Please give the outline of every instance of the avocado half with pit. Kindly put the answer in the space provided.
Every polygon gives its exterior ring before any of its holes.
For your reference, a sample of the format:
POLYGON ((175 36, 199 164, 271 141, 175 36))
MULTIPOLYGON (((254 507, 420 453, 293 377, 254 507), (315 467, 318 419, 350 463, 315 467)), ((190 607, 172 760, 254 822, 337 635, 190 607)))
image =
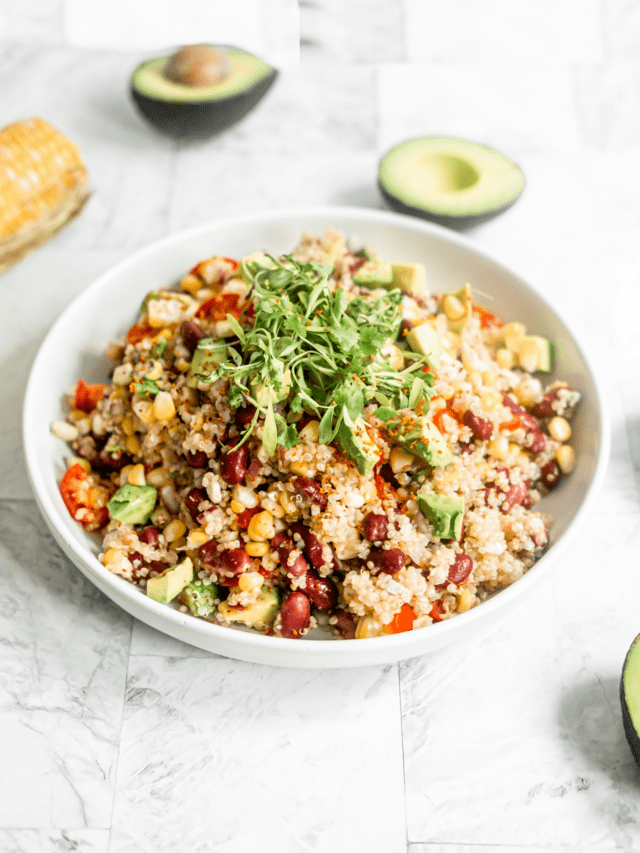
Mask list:
POLYGON ((434 136, 408 140, 394 147, 381 159, 378 178, 379 189, 387 202, 398 211, 430 220, 454 228, 468 227, 487 220, 507 209, 517 200, 525 185, 525 178, 521 169, 500 152, 476 142, 452 137, 434 136))
POLYGON ((204 45, 188 45, 170 55, 147 60, 136 68, 131 79, 131 96, 142 115, 158 129, 168 134, 179 137, 206 137, 221 132, 245 116, 263 97, 276 79, 277 70, 255 55, 235 47, 204 45))
POLYGON ((620 685, 620 694, 623 724, 626 737, 636 761, 640 766, 640 635, 632 643, 625 660, 620 685))

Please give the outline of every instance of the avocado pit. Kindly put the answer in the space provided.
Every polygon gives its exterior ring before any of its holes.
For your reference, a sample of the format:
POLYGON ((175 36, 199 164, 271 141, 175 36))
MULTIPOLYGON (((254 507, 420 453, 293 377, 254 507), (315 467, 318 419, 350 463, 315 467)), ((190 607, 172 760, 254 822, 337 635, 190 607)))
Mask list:
POLYGON ((236 47, 197 44, 184 46, 167 56, 154 57, 140 64, 131 75, 130 93, 135 105, 145 119, 160 131, 180 138, 207 137, 223 131, 242 118, 262 99, 277 77, 276 69, 255 55, 236 47))
POLYGON ((229 63, 223 51, 214 46, 206 44, 190 45, 182 47, 168 58, 162 73, 169 80, 175 83, 190 86, 212 86, 223 81, 229 74, 229 63))

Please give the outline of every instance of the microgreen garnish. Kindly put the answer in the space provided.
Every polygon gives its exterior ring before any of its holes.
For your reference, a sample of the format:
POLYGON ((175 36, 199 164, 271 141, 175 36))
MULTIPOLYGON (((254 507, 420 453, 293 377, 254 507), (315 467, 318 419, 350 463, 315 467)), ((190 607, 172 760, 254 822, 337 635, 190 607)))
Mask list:
MULTIPOLYGON (((236 409, 246 399, 256 407, 258 415, 264 418, 262 440, 266 450, 272 454, 278 444, 290 449, 298 442, 297 431, 279 412, 279 404, 286 401, 290 412, 307 412, 318 417, 320 443, 331 443, 344 421, 355 421, 370 402, 378 402, 389 409, 414 408, 421 399, 426 412, 432 391, 433 378, 421 372, 424 356, 403 350, 404 368, 398 371, 380 351, 386 343, 397 339, 402 318, 400 308, 403 296, 398 289, 377 297, 357 297, 349 301, 347 293, 330 282, 331 265, 315 262, 301 263, 288 256, 279 260, 268 258, 275 268, 269 269, 259 263, 247 264, 244 273, 252 280, 255 311, 253 326, 244 328, 229 314, 227 319, 240 343, 238 350, 231 344, 224 362, 217 367, 214 376, 229 380, 229 404, 236 409)), ((256 423, 256 417, 242 436, 242 443, 249 437, 256 423)))
POLYGON ((156 396, 161 390, 157 383, 153 380, 149 380, 144 376, 135 382, 133 386, 135 391, 142 396, 156 396))
POLYGON ((161 358, 166 348, 168 343, 166 339, 161 339, 155 344, 151 350, 151 356, 154 358, 161 358))

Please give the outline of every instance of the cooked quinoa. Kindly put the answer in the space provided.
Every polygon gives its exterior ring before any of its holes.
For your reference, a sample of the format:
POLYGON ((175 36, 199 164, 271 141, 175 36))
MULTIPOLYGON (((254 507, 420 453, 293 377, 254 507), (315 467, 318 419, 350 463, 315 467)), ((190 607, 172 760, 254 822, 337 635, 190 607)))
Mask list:
POLYGON ((66 507, 79 523, 102 538, 101 563, 155 599, 218 625, 243 625, 270 635, 299 638, 318 626, 328 638, 368 638, 422 628, 467 611, 520 578, 545 551, 552 518, 534 507, 575 465, 570 422, 581 394, 562 381, 549 382, 551 344, 515 320, 505 323, 476 301, 472 287, 462 281, 456 293, 430 293, 421 264, 389 264, 368 247, 351 245, 331 229, 321 236, 305 234, 290 254, 276 259, 260 251, 239 260, 214 256, 197 264, 175 288, 150 291, 128 333, 107 348, 114 365, 107 385, 88 385, 81 379, 68 399, 69 410, 52 430, 74 450, 60 487, 66 507))

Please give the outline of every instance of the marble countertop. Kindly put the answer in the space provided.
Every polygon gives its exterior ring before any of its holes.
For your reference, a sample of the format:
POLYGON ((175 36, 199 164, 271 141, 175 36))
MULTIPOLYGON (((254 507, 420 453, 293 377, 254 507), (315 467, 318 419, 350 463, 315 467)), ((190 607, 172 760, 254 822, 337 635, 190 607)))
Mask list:
POLYGON ((0 303, 7 322, 0 343, 0 572, 3 606, 0 612, 0 850, 4 853, 128 853, 134 851, 340 853, 560 853, 640 849, 640 778, 622 731, 618 689, 624 655, 640 628, 639 383, 640 344, 635 311, 640 309, 640 10, 635 0, 450 0, 312 0, 239 3, 224 32, 246 38, 282 68, 280 79, 257 108, 235 127, 207 142, 186 144, 158 136, 136 114, 126 94, 129 71, 152 47, 192 39, 194 15, 214 42, 216 5, 183 0, 181 20, 169 21, 166 4, 157 4, 152 32, 144 24, 145 3, 126 3, 134 20, 121 37, 104 4, 26 0, 20 4, 0 3, 0 127, 29 114, 47 118, 81 147, 94 194, 79 219, 0 278, 0 303), (505 214, 467 233, 471 240, 519 272, 580 326, 603 369, 614 435, 607 478, 582 535, 551 576, 491 636, 396 665, 344 671, 293 671, 249 664, 210 655, 156 633, 118 609, 77 572, 48 534, 27 483, 20 438, 21 403, 29 367, 47 330, 63 308, 99 274, 150 241, 203 221, 275 206, 337 204, 383 208, 375 183, 377 159, 389 146, 412 135, 462 135, 495 146, 521 164, 529 182, 519 202, 505 214))

